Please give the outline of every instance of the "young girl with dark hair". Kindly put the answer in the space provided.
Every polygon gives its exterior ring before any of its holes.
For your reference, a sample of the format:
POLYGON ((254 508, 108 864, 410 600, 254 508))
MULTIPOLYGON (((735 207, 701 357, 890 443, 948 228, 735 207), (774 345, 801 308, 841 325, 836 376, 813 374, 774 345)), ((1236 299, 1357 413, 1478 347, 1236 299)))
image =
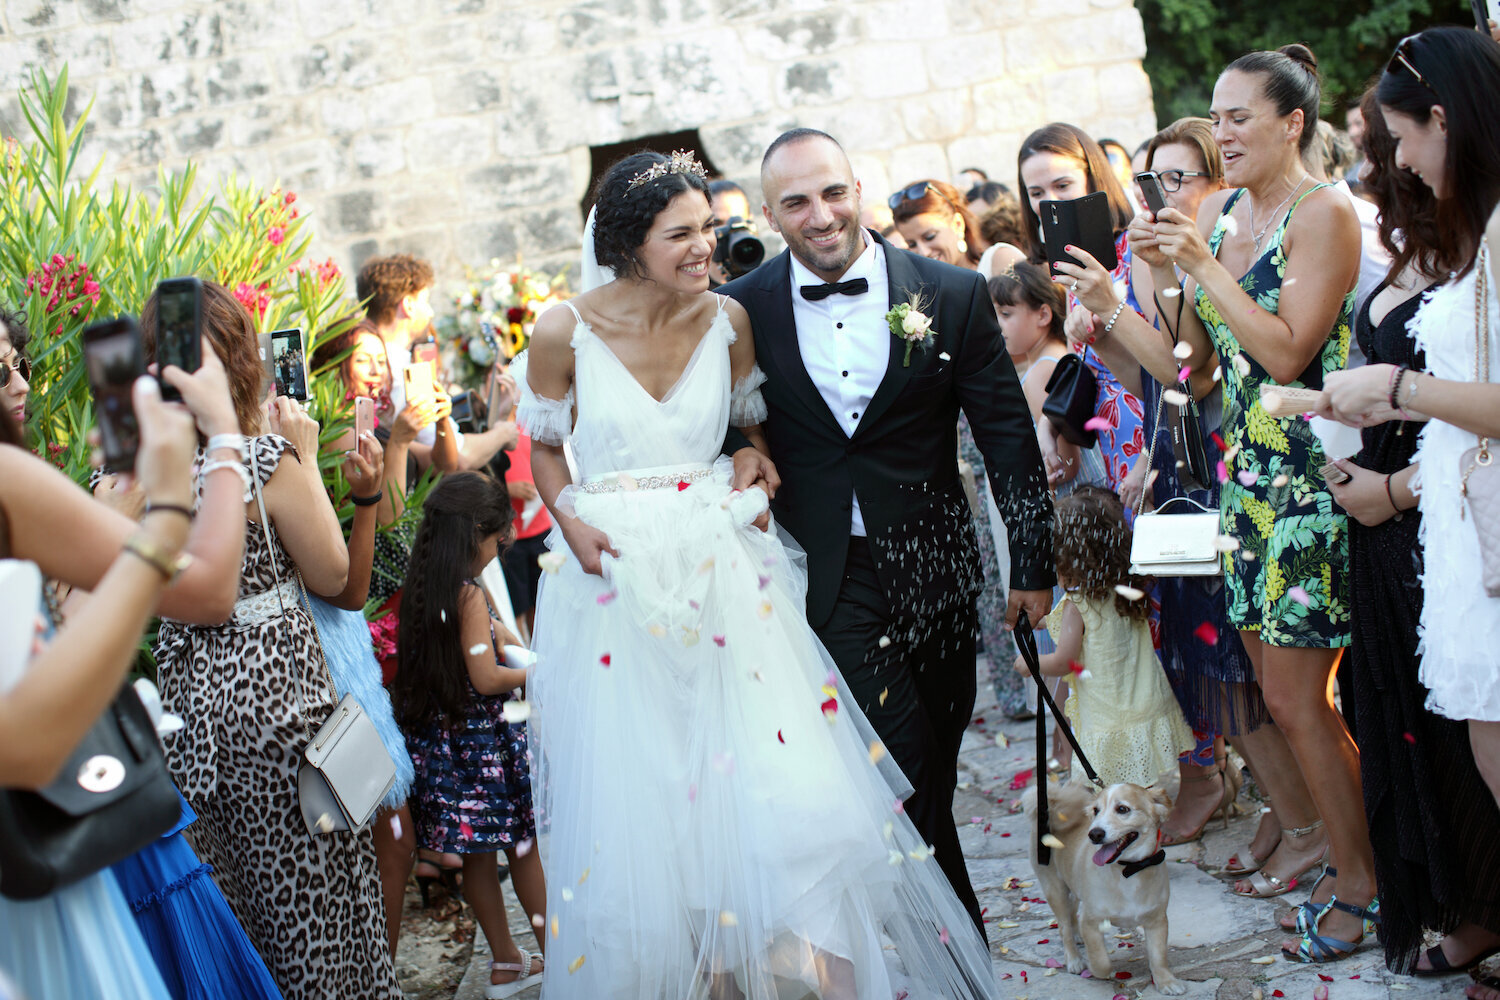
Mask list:
POLYGON ((402 598, 398 644, 400 667, 392 688, 394 704, 416 772, 411 808, 419 843, 424 849, 463 856, 464 892, 493 952, 487 998, 511 995, 514 985, 542 971, 542 956, 519 951, 511 937, 497 875, 496 850, 506 851, 517 896, 531 917, 539 951, 545 951, 546 888, 539 853, 533 849, 536 834, 525 726, 507 721, 506 703, 527 704, 516 696, 527 682, 526 670, 505 665, 503 647, 520 644, 495 617, 488 596, 475 580, 512 536, 512 508, 503 485, 483 474, 467 472, 444 477, 425 499, 423 521, 416 534, 402 598))
MULTIPOLYGON (((1131 531, 1125 522, 1123 505, 1115 494, 1097 486, 1083 486, 1057 501, 1054 542, 1059 582, 1066 594, 1044 621, 1057 649, 1040 657, 1042 675, 1069 679, 1071 695, 1064 709, 1082 749, 1107 785, 1124 781, 1148 787, 1176 765, 1178 754, 1193 748, 1194 741, 1153 648, 1148 622, 1150 608, 1143 594, 1148 582, 1130 572, 1131 531)), ((1088 780, 1075 757, 1073 781, 1088 780)), ((1019 656, 1014 665, 1018 672, 1030 672, 1019 656)))

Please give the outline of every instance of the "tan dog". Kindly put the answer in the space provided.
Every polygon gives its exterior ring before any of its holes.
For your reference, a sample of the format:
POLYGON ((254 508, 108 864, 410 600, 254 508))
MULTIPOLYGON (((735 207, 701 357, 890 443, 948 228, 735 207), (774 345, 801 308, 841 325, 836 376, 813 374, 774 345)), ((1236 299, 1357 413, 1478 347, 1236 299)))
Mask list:
MULTIPOLYGON (((1143 927, 1150 971, 1160 993, 1180 996, 1188 986, 1174 976, 1167 961, 1169 876, 1159 849, 1159 829, 1172 804, 1166 793, 1132 784, 1114 784, 1101 792, 1085 782, 1075 781, 1063 786, 1049 785, 1050 831, 1063 845, 1052 848, 1050 864, 1040 864, 1034 831, 1030 847, 1033 868, 1056 918, 1069 972, 1078 973, 1085 967, 1075 940, 1075 931, 1083 940, 1092 977, 1107 980, 1113 975, 1110 958, 1099 924, 1106 920, 1120 928, 1143 927)), ((1023 795, 1023 805, 1036 830, 1036 790, 1033 786, 1023 795)))

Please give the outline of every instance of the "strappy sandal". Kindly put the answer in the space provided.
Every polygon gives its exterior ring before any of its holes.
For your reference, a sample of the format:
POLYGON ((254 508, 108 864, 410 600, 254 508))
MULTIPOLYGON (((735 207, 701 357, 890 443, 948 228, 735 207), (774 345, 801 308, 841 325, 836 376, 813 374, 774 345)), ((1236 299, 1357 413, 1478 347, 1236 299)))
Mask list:
MULTIPOLYGON (((1245 881, 1250 885, 1252 892, 1243 892, 1233 889, 1234 895, 1251 898, 1272 898, 1284 894, 1297 886, 1299 878, 1318 865, 1326 865, 1329 852, 1325 849, 1322 855, 1292 876, 1285 880, 1260 870, 1254 871, 1245 881)), ((1315 832, 1325 824, 1320 819, 1307 826, 1296 828, 1283 828, 1281 833, 1283 841, 1308 836, 1315 832)))
MULTIPOLYGON (((1293 927, 1287 927, 1278 921, 1278 925, 1285 931, 1292 931, 1298 934, 1305 934, 1310 929, 1316 926, 1316 921, 1328 903, 1317 903, 1310 898, 1294 908, 1295 922, 1293 927)), ((1325 863, 1322 871, 1310 890, 1310 895, 1316 895, 1319 886, 1325 878, 1337 878, 1337 870, 1332 866, 1325 863)))
POLYGON ((1232 809, 1240 791, 1241 781, 1237 774, 1227 771, 1224 759, 1218 759, 1219 769, 1212 773, 1189 778, 1181 778, 1180 782, 1201 782, 1213 780, 1216 776, 1221 782, 1221 799, 1216 809, 1205 818, 1193 832, 1180 838, 1165 834, 1159 843, 1162 848, 1195 842, 1201 839, 1209 823, 1218 818, 1222 817, 1224 829, 1227 829, 1232 809))
POLYGON ((1429 969, 1413 969, 1411 975, 1421 978, 1433 978, 1446 976, 1458 973, 1471 973, 1483 964, 1486 960, 1500 953, 1500 946, 1493 947, 1476 955, 1464 964, 1456 966, 1451 964, 1442 950, 1440 943, 1425 950, 1430 965, 1429 969))
POLYGON ((1322 964, 1340 960, 1352 954, 1368 935, 1374 934, 1380 920, 1378 897, 1371 900, 1368 907, 1363 908, 1340 901, 1334 896, 1320 914, 1314 927, 1302 935, 1295 952, 1282 947, 1283 956, 1289 960, 1315 964, 1322 964), (1316 923, 1320 923, 1324 915, 1333 910, 1338 910, 1362 918, 1360 939, 1352 942, 1324 936, 1317 933, 1316 923))
MULTIPOLYGON (((484 997, 488 1000, 504 1000, 533 985, 535 981, 532 977, 533 963, 543 961, 543 956, 522 951, 520 963, 505 963, 493 961, 489 964, 491 972, 518 972, 517 978, 508 983, 498 984, 491 983, 485 986, 484 997)), ((539 967, 536 972, 541 973, 539 967)))
POLYGON ((1281 836, 1279 832, 1277 840, 1265 858, 1260 857, 1248 845, 1231 856, 1220 871, 1221 876, 1236 879, 1248 876, 1262 869, 1270 856, 1280 844, 1281 836), (1241 857, 1250 858, 1250 864, 1237 863, 1241 857))

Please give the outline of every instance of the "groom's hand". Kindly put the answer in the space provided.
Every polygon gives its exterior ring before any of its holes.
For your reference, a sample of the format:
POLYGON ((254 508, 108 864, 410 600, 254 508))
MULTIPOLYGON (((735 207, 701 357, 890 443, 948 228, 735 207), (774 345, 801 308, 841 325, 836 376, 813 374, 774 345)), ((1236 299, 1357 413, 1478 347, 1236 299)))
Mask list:
POLYGON ((751 445, 737 450, 732 457, 734 474, 732 488, 741 491, 757 486, 763 489, 769 498, 773 499, 781 481, 774 464, 767 456, 751 445))
POLYGON ((1040 627, 1042 620, 1050 612, 1052 605, 1052 590, 1031 591, 1012 589, 1009 595, 1005 626, 1007 630, 1013 629, 1017 621, 1019 611, 1025 610, 1033 628, 1040 627))

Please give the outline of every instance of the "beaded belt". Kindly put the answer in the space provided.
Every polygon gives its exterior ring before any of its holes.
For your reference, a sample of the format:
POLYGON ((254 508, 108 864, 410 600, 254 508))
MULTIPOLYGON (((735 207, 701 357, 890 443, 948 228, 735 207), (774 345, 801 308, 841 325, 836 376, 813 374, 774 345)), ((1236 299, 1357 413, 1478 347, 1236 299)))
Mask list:
POLYGON ((284 608, 295 607, 299 600, 299 592, 295 581, 287 581, 270 590, 249 595, 236 601, 231 620, 235 625, 256 625, 271 621, 281 616, 284 608))
POLYGON ((713 469, 698 469, 691 471, 672 474, 647 476, 636 478, 623 473, 607 479, 583 484, 580 488, 583 492, 590 494, 601 494, 623 491, 663 489, 677 487, 681 484, 696 482, 711 477, 713 469))

